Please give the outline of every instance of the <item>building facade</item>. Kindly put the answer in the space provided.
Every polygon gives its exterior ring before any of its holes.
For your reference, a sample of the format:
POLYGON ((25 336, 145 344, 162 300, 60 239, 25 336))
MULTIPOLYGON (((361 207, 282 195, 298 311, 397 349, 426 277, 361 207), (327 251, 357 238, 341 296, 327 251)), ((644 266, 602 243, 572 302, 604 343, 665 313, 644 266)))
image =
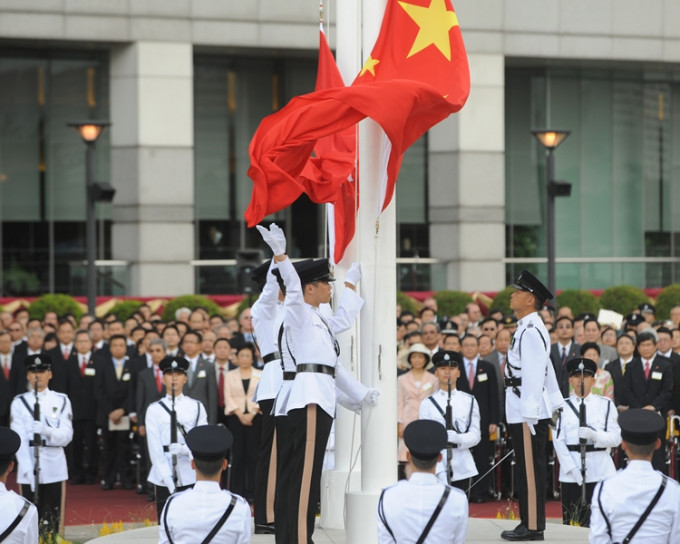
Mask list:
MULTIPOLYGON (((2 247, 0 295, 27 295, 50 291, 84 293, 85 217, 85 145, 66 123, 86 119, 109 120, 112 124, 96 144, 96 180, 109 181, 117 190, 112 204, 97 204, 99 293, 166 296, 190 292, 219 293, 236 291, 234 259, 239 248, 260 247, 259 236, 242 222, 252 187, 247 177, 249 140, 261 119, 284 105, 291 97, 313 90, 318 42, 318 2, 305 0, 0 0, 0 239, 2 247)), ((557 178, 572 183, 571 197, 556 199, 557 288, 601 288, 622 282, 650 288, 678 281, 675 233, 679 230, 680 106, 680 5, 669 0, 648 0, 643 7, 629 0, 456 0, 456 8, 469 56, 472 86, 466 108, 432 129, 407 152, 396 189, 399 286, 405 290, 499 290, 523 266, 545 274, 545 153, 529 131, 536 128, 561 128, 572 132, 555 154, 557 178)), ((303 198, 273 218, 287 229, 294 257, 324 256, 324 209, 303 198)), ((342 0, 327 4, 331 46, 335 43, 334 9, 342 9, 342 0)))

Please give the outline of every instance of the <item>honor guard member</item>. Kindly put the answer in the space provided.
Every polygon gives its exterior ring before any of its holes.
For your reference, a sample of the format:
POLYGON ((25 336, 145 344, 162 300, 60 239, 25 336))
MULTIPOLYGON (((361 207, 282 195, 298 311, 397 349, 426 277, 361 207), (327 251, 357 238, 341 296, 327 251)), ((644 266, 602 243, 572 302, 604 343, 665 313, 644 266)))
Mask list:
POLYGON ((461 353, 441 350, 433 354, 432 361, 435 366, 435 375, 439 381, 439 390, 420 402, 419 416, 420 420, 433 420, 447 427, 446 414, 450 402, 452 416, 451 429, 447 429, 447 441, 437 466, 435 474, 444 483, 448 483, 467 492, 471 478, 478 473, 470 448, 479 443, 481 438, 479 408, 476 399, 471 395, 456 389, 456 382, 460 374, 460 368, 463 363, 461 353), (449 384, 451 391, 449 402, 449 384))
POLYGON ((14 457, 21 444, 21 440, 18 434, 9 428, 0 426, 0 513, 0 541, 4 544, 37 544, 39 540, 38 527, 38 513, 36 508, 31 502, 6 488, 8 476, 15 466, 14 457))
POLYGON ((62 514, 61 510, 64 492, 64 483, 68 478, 67 464, 64 449, 71 441, 73 436, 71 405, 67 395, 49 390, 48 383, 52 377, 50 357, 45 354, 27 356, 24 363, 27 371, 27 379, 33 390, 16 396, 11 405, 11 427, 21 438, 21 445, 16 454, 18 466, 17 473, 17 482, 21 487, 21 495, 36 504, 39 514, 41 535, 56 534, 61 532, 62 514), (35 501, 36 484, 38 487, 38 500, 35 501))
POLYGON ((169 495, 178 490, 186 489, 195 483, 196 476, 191 464, 191 454, 185 439, 188 431, 198 426, 207 424, 207 415, 202 402, 183 395, 183 389, 187 381, 187 371, 190 363, 183 357, 166 357, 158 364, 163 376, 166 393, 164 398, 149 405, 145 418, 148 448, 151 464, 148 479, 155 487, 157 513, 159 516, 169 495), (177 442, 172 443, 171 424, 173 409, 176 415, 177 429, 177 442))
POLYGON ((550 358, 550 339, 548 331, 538 313, 546 301, 553 298, 553 294, 534 276, 525 269, 512 287, 516 290, 511 294, 510 307, 518 317, 517 327, 508 352, 504 379, 506 390, 506 416, 517 463, 517 489, 521 522, 514 530, 502 532, 501 538, 512 541, 542 540, 545 527, 546 468, 546 449, 549 425, 553 412, 562 407, 564 403, 550 358))
POLYGON ((468 503, 465 495, 461 490, 448 486, 435 476, 436 467, 442 460, 442 451, 447 445, 447 432, 442 424, 431 420, 417 420, 407 425, 403 434, 405 444, 408 449, 407 454, 409 478, 383 490, 379 499, 377 513, 378 543, 383 544, 412 543, 430 542, 440 544, 463 544, 466 539, 468 516, 468 503))
POLYGON ((276 419, 273 412, 275 400, 283 380, 283 371, 281 363, 281 356, 278 349, 278 332, 282 323, 283 294, 276 277, 271 271, 275 264, 272 260, 264 263, 254 270, 252 278, 261 287, 261 294, 250 310, 254 335, 265 365, 252 401, 259 405, 262 413, 262 426, 255 478, 255 492, 254 521, 256 534, 271 534, 275 533, 274 522, 274 506, 277 466, 276 450, 272 445, 276 443, 275 438, 276 419))
MULTIPOLYGON (((336 385, 353 403, 376 405, 379 392, 360 383, 338 362, 339 350, 335 334, 350 327, 364 303, 354 289, 361 276, 358 262, 352 265, 345 276, 345 287, 337 312, 331 317, 322 316, 319 306, 330 302, 332 291, 331 283, 334 279, 327 259, 314 260, 297 272, 285 254, 286 242, 283 231, 273 223, 270 230, 257 226, 264 240, 272 250, 286 289, 283 337, 289 348, 296 372, 287 401, 289 433, 292 440, 290 479, 288 493, 289 543, 311 544, 317 508, 320 497, 320 479, 326 447, 336 409, 336 385)), ((277 520, 277 538, 280 531, 277 520)))
POLYGON ((590 535, 590 544, 604 544, 625 542, 680 544, 680 484, 653 469, 652 462, 652 453, 661 447, 664 436, 665 420, 656 412, 643 409, 631 409, 620 413, 619 418, 623 448, 629 459, 627 467, 601 482, 595 487, 591 505, 592 509, 590 535))
POLYGON ((204 544, 213 543, 246 544, 251 541, 251 511, 247 502, 241 497, 220 488, 220 476, 227 466, 226 456, 233 443, 233 436, 227 428, 221 425, 201 425, 188 432, 186 436, 186 443, 192 455, 191 466, 195 471, 195 485, 191 488, 171 496, 166 503, 163 511, 159 516, 159 543, 164 544, 204 544))
POLYGON ((555 425, 553 437, 553 446, 559 459, 563 524, 569 525, 576 521, 580 527, 588 527, 590 523, 590 504, 593 491, 596 483, 614 474, 616 470, 609 449, 619 445, 621 441, 621 433, 617 420, 618 413, 612 401, 605 397, 591 393, 598 365, 592 360, 584 357, 568 360, 566 367, 573 392, 566 402, 555 425), (581 403, 583 403, 585 425, 580 425, 581 403), (586 483, 585 500, 582 487, 584 470, 586 483), (581 387, 585 396, 581 397, 581 387), (582 449, 586 457, 581 457, 582 449))

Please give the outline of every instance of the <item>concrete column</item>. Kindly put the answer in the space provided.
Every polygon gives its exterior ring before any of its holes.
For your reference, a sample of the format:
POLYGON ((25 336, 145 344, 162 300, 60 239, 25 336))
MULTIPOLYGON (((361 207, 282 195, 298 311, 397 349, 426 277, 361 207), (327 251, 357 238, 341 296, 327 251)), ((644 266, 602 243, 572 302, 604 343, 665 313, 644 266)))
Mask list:
POLYGON ((117 191, 113 205, 113 258, 130 261, 130 284, 126 287, 130 294, 144 296, 185 294, 194 292, 194 272, 188 261, 194 258, 193 75, 193 52, 191 43, 157 42, 137 42, 113 48, 111 58, 111 181, 117 191))
POLYGON ((502 289, 505 285, 505 267, 501 261, 505 254, 504 66, 503 54, 468 54, 471 76, 471 92, 467 103, 462 110, 430 130, 428 184, 429 188, 430 246, 432 256, 447 261, 447 285, 449 289, 472 291, 480 289, 502 289))

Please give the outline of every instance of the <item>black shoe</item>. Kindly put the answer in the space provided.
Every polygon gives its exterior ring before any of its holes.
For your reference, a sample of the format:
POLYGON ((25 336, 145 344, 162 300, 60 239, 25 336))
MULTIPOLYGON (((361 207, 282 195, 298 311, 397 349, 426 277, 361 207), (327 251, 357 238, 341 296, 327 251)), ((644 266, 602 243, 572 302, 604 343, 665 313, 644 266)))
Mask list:
POLYGON ((520 524, 513 531, 503 531, 501 534, 501 538, 511 541, 544 541, 544 536, 543 531, 532 531, 526 528, 524 525, 520 524))
POLYGON ((105 491, 113 490, 113 483, 109 482, 102 482, 101 485, 101 489, 105 491))
POLYGON ((274 524, 255 524, 255 534, 275 534, 275 528, 274 524))

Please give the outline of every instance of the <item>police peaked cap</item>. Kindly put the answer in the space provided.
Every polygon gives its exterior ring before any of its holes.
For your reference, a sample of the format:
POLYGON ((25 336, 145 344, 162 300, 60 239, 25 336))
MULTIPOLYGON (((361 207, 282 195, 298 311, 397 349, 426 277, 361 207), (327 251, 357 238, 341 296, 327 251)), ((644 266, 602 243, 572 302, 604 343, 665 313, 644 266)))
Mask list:
POLYGON ((271 264, 271 260, 267 260, 253 270, 250 278, 257 284, 260 291, 263 289, 266 282, 267 273, 271 264))
POLYGON ((529 292, 533 294, 542 305, 546 301, 552 299, 554 296, 542 282, 536 278, 533 274, 526 270, 523 270, 518 277, 512 287, 519 290, 529 292))
POLYGON ((178 372, 182 373, 187 374, 190 362, 186 358, 179 356, 166 356, 159 364, 159 368, 164 374, 168 372, 178 372))
MULTIPOLYGON (((293 267, 300 276, 300 270, 310 265, 313 261, 313 259, 306 259, 299 261, 293 262, 293 267)), ((278 283, 281 290, 285 292, 285 285, 282 278, 280 273, 280 269, 277 267, 272 269, 272 273, 276 278, 278 283)))
POLYGON ((197 426, 188 432, 185 439, 188 447, 191 451, 195 460, 210 462, 226 458, 227 453, 233 443, 233 435, 226 427, 221 425, 207 425, 197 426))
POLYGON ((502 324, 505 326, 511 326, 516 325, 518 320, 517 319, 514 315, 507 315, 509 316, 505 316, 501 321, 501 325, 502 324))
POLYGON ((636 326, 644 322, 645 322, 645 320, 641 314, 637 313, 632 313, 627 315, 625 319, 627 327, 628 326, 636 326))
POLYGON ((641 314, 648 313, 656 314, 656 311, 655 306, 649 303, 643 303, 638 306, 638 310, 639 310, 641 314))
POLYGON ((432 362, 436 368, 443 367, 460 367, 463 362, 461 353, 456 351, 448 350, 438 350, 432 357, 432 362))
POLYGON ((21 442, 20 435, 8 427, 0 427, 0 463, 6 463, 13 460, 15 454, 19 449, 21 442))
POLYGON ((629 409, 619 414, 618 421, 621 431, 621 436, 623 440, 632 444, 643 445, 648 445, 654 443, 657 438, 662 438, 662 434, 665 429, 665 419, 657 413, 653 411, 644 409, 629 409))
POLYGON ((296 269, 301 282, 303 285, 317 281, 335 281, 329 259, 323 258, 325 259, 319 259, 304 261, 300 263, 296 269))
POLYGON ((404 443, 409 450, 412 457, 425 461, 436 459, 447 442, 447 433, 445 427, 439 422, 432 420, 423 419, 421 420, 416 420, 407 425, 403 434, 404 443))
POLYGON ((582 374, 581 372, 588 376, 595 376, 597 369, 597 364, 592 360, 588 358, 582 358, 574 358, 566 362, 567 371, 569 376, 582 374))
POLYGON ((28 355, 24 360, 24 364, 27 371, 38 372, 44 371, 51 370, 52 366, 52 361, 50 356, 44 353, 39 354, 28 355))

